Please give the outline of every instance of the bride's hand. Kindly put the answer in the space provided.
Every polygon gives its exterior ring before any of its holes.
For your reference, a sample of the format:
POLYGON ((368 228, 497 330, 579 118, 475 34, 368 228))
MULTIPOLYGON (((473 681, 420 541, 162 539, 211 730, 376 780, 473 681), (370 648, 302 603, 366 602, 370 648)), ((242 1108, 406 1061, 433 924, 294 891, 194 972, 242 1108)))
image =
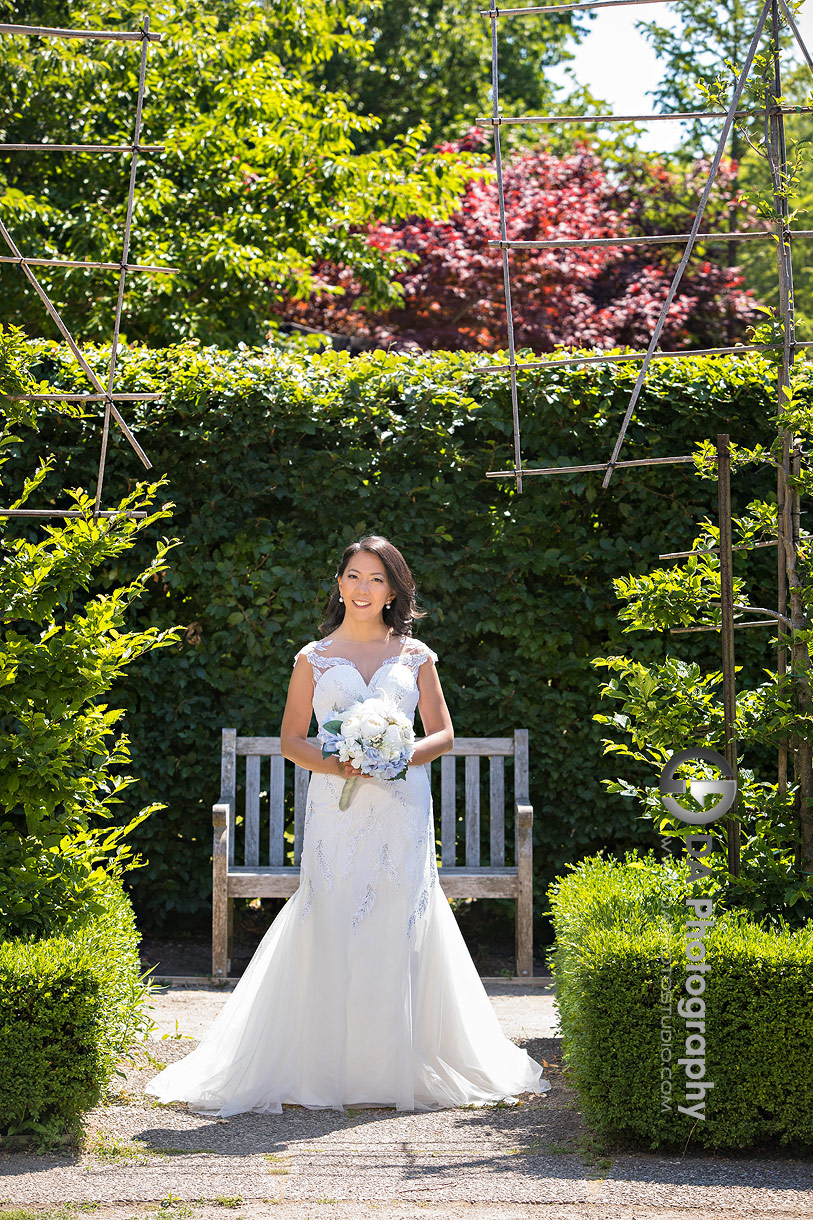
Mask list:
POLYGON ((349 762, 342 762, 337 757, 338 773, 342 779, 346 779, 363 777, 364 773, 360 769, 355 767, 349 762))

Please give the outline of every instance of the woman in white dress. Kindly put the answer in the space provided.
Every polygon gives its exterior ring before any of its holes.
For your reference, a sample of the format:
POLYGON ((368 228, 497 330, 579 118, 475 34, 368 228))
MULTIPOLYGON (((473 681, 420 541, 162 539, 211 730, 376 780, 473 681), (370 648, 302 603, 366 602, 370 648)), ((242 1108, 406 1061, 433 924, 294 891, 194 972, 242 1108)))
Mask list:
POLYGON ((428 763, 452 748, 453 730, 435 665, 437 655, 411 635, 412 621, 419 617, 412 576, 400 550, 381 537, 370 536, 348 546, 341 559, 320 638, 297 652, 281 729, 282 754, 311 772, 305 818, 299 887, 270 926, 247 969, 197 1049, 153 1078, 145 1090, 163 1101, 184 1100, 196 1111, 224 1116, 251 1110, 280 1112, 284 1103, 310 1107, 381 1106, 418 1110, 486 1103, 550 1089, 539 1065, 504 1036, 438 881, 428 763), (419 709, 425 736, 417 741, 405 779, 371 779, 307 739, 313 713, 321 726, 357 701, 386 694, 411 719, 419 709), (345 812, 338 807, 344 781, 355 776, 359 783, 345 812))

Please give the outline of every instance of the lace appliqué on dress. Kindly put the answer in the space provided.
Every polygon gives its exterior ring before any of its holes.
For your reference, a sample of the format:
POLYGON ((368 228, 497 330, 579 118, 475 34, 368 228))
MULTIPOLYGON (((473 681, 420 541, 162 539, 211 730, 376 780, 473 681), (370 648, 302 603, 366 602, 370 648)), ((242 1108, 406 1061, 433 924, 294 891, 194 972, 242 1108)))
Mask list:
POLYGON ((300 925, 303 923, 309 914, 312 908, 314 899, 314 889, 312 881, 308 879, 308 886, 307 895, 300 914, 300 925))
POLYGON ((317 841, 315 856, 317 864, 322 874, 326 891, 328 892, 332 891, 334 882, 333 875, 325 854, 322 840, 317 841))
POLYGON ((411 669, 416 678, 421 665, 430 658, 437 665, 438 657, 436 653, 421 641, 404 636, 403 641, 404 645, 400 654, 391 660, 405 664, 411 669))
MULTIPOLYGON (((398 663, 408 666, 416 678, 421 664, 430 659, 436 664, 438 660, 437 654, 421 641, 408 637, 400 637, 401 649, 398 653, 385 659, 372 676, 369 684, 365 683, 369 688, 375 679, 387 666, 398 663)), ((295 654, 294 665, 301 655, 307 658, 312 667, 314 686, 328 669, 336 665, 349 666, 359 672, 355 663, 349 658, 334 654, 326 654, 326 649, 334 642, 328 639, 322 639, 308 643, 295 654)))
POLYGON ((353 662, 346 658, 338 656, 324 656, 324 650, 331 642, 327 640, 319 640, 310 642, 297 652, 294 659, 294 665, 300 656, 306 657, 312 667, 314 684, 318 681, 322 674, 334 665, 348 665, 354 668, 353 662))
POLYGON ((389 849, 389 845, 385 843, 382 848, 381 855, 381 866, 383 870, 396 887, 400 887, 400 877, 397 869, 391 857, 389 849))
POLYGON ((413 907, 408 921, 406 933, 408 940, 417 921, 424 916, 428 908, 430 895, 438 880, 438 871, 433 842, 430 845, 428 832, 424 832, 419 839, 416 850, 420 851, 423 846, 427 856, 427 870, 426 883, 421 890, 417 902, 413 902, 413 907))
POLYGON ((352 919, 352 930, 355 932, 359 924, 370 912, 375 904, 376 894, 375 889, 370 885, 368 885, 364 895, 356 909, 352 919))

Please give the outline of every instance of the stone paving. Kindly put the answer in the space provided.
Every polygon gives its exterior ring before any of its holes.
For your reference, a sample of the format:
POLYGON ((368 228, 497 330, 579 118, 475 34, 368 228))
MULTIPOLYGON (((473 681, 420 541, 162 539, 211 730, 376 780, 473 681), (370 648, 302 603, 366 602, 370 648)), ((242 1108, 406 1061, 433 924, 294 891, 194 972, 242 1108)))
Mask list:
POLYGON ((313 1111, 287 1106, 281 1115, 243 1114, 220 1120, 192 1114, 181 1104, 165 1106, 144 1095, 143 1086, 162 1065, 188 1053, 225 1000, 222 987, 173 987, 152 1001, 155 1029, 147 1043, 135 1049, 125 1075, 87 1119, 84 1149, 76 1155, 0 1154, 0 1220, 22 1220, 21 1207, 77 1219, 94 1204, 97 1220, 184 1220, 241 1219, 405 1220, 429 1214, 453 1220, 521 1220, 537 1216, 549 1220, 717 1220, 813 1218, 813 1159, 605 1153, 589 1135, 562 1075, 554 998, 551 989, 488 981, 487 987, 504 1032, 546 1065, 552 1091, 526 1097, 519 1106, 493 1106, 412 1114, 380 1109, 313 1111))

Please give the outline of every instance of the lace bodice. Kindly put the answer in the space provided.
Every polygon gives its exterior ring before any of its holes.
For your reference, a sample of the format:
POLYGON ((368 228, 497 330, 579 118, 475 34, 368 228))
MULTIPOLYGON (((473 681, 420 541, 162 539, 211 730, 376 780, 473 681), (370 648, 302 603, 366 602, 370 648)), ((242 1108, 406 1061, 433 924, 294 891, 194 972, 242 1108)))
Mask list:
POLYGON ((437 655, 421 641, 408 637, 399 637, 395 642, 399 646, 399 651, 384 659, 367 683, 354 660, 330 650, 337 647, 336 642, 328 639, 310 642, 297 653, 295 660, 304 656, 312 666, 314 686, 313 707, 319 725, 337 713, 345 710, 353 701, 379 693, 385 693, 392 698, 401 711, 413 720, 418 701, 417 675, 421 665, 428 660, 437 663, 437 655))

